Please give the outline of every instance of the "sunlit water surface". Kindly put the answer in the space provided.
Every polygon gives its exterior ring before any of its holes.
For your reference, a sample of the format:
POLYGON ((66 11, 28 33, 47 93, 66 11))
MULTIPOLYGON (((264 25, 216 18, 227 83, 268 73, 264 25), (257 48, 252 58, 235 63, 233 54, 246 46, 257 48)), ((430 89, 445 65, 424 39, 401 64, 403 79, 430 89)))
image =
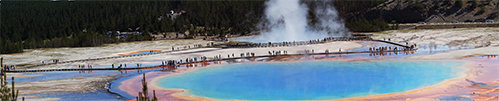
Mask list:
POLYGON ((161 79, 156 83, 160 86, 166 88, 178 88, 188 90, 187 94, 218 99, 260 100, 310 100, 333 99, 389 93, 400 92, 434 85, 443 80, 461 76, 458 72, 463 71, 463 68, 456 68, 465 63, 458 61, 394 61, 384 60, 382 61, 348 62, 346 61, 314 61, 296 62, 274 63, 261 63, 241 64, 225 65, 217 67, 206 68, 178 75, 170 76, 161 79))

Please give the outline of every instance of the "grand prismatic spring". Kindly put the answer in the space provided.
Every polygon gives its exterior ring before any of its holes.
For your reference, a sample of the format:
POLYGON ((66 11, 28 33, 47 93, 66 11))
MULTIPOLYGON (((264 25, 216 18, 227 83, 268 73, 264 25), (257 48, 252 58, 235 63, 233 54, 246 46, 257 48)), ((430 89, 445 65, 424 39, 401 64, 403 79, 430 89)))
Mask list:
MULTIPOLYGON (((256 25, 257 29, 250 33, 259 33, 243 36, 239 35, 211 36, 198 33, 189 35, 192 39, 167 38, 166 34, 155 37, 164 37, 164 40, 125 42, 92 47, 75 47, 24 49, 24 53, 0 54, 3 59, 2 65, 7 65, 1 73, 6 73, 7 78, 15 77, 15 89, 19 91, 19 96, 29 101, 51 101, 62 100, 93 101, 98 100, 113 101, 155 99, 162 101, 187 101, 252 100, 335 100, 358 101, 368 100, 445 101, 449 100, 466 101, 498 101, 499 92, 499 27, 436 29, 389 30, 380 32, 362 33, 350 32, 336 10, 331 1, 314 1, 307 4, 299 0, 269 0, 263 3, 263 20, 256 25), (314 12, 315 20, 310 20, 310 12, 314 12), (9 65, 17 67, 12 69, 9 65)), ((179 16, 186 11, 173 12, 169 16, 179 16)), ((197 30, 207 27, 190 24, 197 30)), ((157 20, 165 22, 165 17, 160 15, 157 20)), ((166 19, 174 21, 174 17, 166 19)), ((11 79, 6 80, 12 84, 11 79)), ((11 88, 10 84, 5 87, 11 88)))
MULTIPOLYGON (((22 54, 4 55, 4 64, 11 64, 16 63, 5 59, 10 58, 21 59, 27 66, 34 64, 48 56, 58 58, 62 61, 75 61, 73 62, 42 65, 25 69, 19 67, 15 70, 28 70, 79 69, 83 65, 93 65, 92 69, 110 69, 108 70, 90 70, 13 73, 8 71, 7 75, 16 77, 16 89, 20 89, 20 96, 34 96, 26 99, 42 100, 132 100, 138 97, 138 92, 142 92, 142 75, 145 75, 149 95, 154 94, 161 100, 306 100, 406 100, 410 99, 423 100, 468 100, 473 99, 492 100, 497 99, 498 75, 499 68, 497 55, 487 55, 496 53, 498 48, 494 46, 484 47, 470 46, 462 47, 439 44, 420 44, 416 50, 393 52, 346 53, 353 52, 369 51, 370 47, 398 47, 392 44, 374 41, 332 41, 323 43, 289 46, 259 47, 247 48, 223 48, 212 47, 194 48, 193 45, 206 44, 214 41, 188 40, 160 40, 160 41, 125 43, 100 47, 76 48, 62 48, 30 50, 22 54), (185 59, 199 58, 204 56, 211 61, 186 63, 185 59), (166 66, 162 65, 169 60, 185 60, 180 64, 166 66), (280 51, 287 51, 279 55, 269 55, 269 53, 280 51), (89 58, 94 59, 99 56, 105 59, 84 61, 89 58), (34 53, 44 57, 31 57, 34 53), (152 43, 176 43, 174 44, 150 44, 152 43), (84 55, 90 49, 93 54, 84 55), (253 52, 256 56, 245 56, 253 52), (171 51, 172 46, 179 51, 171 51), (329 50, 330 54, 325 54, 324 50, 329 50), (63 58, 73 57, 77 60, 63 58), (135 47, 123 49, 119 47, 135 47), (223 59, 216 59, 219 55, 223 59), (335 54, 341 51, 345 53, 335 54), (121 65, 121 69, 115 69, 121 65)), ((435 30, 431 32, 414 30, 413 32, 382 32, 396 34, 403 38, 405 34, 425 35, 426 33, 437 34, 441 32, 451 32, 438 35, 446 36, 437 40, 442 43, 451 42, 453 37, 462 33, 475 32, 479 35, 489 35, 494 32, 479 32, 486 30, 493 30, 498 28, 478 28, 476 29, 449 29, 435 30)), ((390 40, 402 40, 394 37, 390 40)), ((214 44, 223 44, 223 42, 214 42, 214 44)), ((493 46, 498 43, 491 41, 493 46)), ((376 32, 373 37, 379 37, 376 32)), ((378 34, 383 36, 388 34, 378 34)))
POLYGON ((335 99, 391 93, 425 87, 436 84, 442 80, 454 78, 464 75, 463 68, 455 68, 465 63, 452 61, 384 61, 357 62, 337 61, 314 61, 298 62, 239 64, 227 65, 210 68, 206 68, 183 74, 162 78, 156 83, 159 87, 175 89, 187 89, 187 93, 200 96, 219 99, 259 100, 316 100, 335 99))

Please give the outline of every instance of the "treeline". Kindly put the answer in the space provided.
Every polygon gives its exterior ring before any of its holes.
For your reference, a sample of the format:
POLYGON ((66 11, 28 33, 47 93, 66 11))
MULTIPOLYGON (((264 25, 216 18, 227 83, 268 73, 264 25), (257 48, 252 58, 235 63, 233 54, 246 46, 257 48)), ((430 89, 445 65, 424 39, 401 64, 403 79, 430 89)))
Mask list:
POLYGON ((22 49, 36 48, 67 47, 96 46, 101 44, 128 41, 150 40, 149 32, 174 32, 192 30, 190 31, 201 33, 208 33, 209 35, 242 32, 249 33, 261 16, 264 1, 241 1, 233 2, 211 1, 76 1, 72 2, 62 1, 58 2, 40 1, 21 2, 9 1, 3 1, 1 7, 1 24, 1 28, 0 41, 1 53, 9 53, 22 52, 22 49), (145 34, 139 35, 131 35, 127 39, 117 40, 113 35, 117 31, 137 31, 145 34), (187 12, 172 20, 168 16, 171 10, 178 12, 183 10, 187 12), (202 30, 194 31, 196 26, 200 26, 204 27, 202 30), (105 34, 109 31, 112 31, 111 35, 105 34), (83 33, 84 30, 89 33, 83 33))
POLYGON ((334 2, 334 4, 338 11, 340 16, 344 19, 346 27, 351 31, 358 32, 366 32, 381 31, 390 29, 388 25, 389 20, 385 20, 380 16, 366 16, 364 15, 365 11, 366 11, 384 3, 389 0, 339 0, 334 2))
POLYGON ((13 42, 9 40, 2 40, 2 38, 0 38, 0 54, 13 53, 18 53, 23 51, 23 46, 21 42, 13 42))
MULTIPOLYGON (((255 27, 263 15, 265 1, 259 1, 75 1, 71 2, 65 1, 54 2, 46 1, 3 1, 1 5, 1 14, 0 47, 0 54, 22 52, 22 49, 41 48, 64 47, 98 46, 107 43, 112 43, 130 41, 151 40, 150 32, 173 32, 188 31, 192 34, 209 35, 223 35, 227 33, 238 33, 245 34, 255 30, 255 27), (132 35, 125 39, 119 39, 114 36, 116 31, 126 32, 127 31, 136 31, 144 33, 140 35, 132 35), (177 12, 182 11, 187 11, 173 20, 168 16, 171 10, 177 12), (113 31, 108 36, 107 31, 113 31)), ((360 13, 385 1, 368 1, 350 0, 348 1, 335 1, 334 4, 339 11, 340 16, 344 19, 347 26, 352 31, 378 31, 385 30, 388 21, 378 20, 374 20, 374 18, 362 18, 360 13)))
POLYGON ((2 33, 2 37, 15 41, 30 39, 30 37, 36 38, 47 39, 67 37, 75 33, 81 32, 86 29, 89 32, 95 32, 104 34, 108 31, 128 31, 128 28, 137 29, 135 28, 140 27, 139 31, 147 32, 148 31, 176 31, 172 26, 171 20, 161 20, 167 24, 171 24, 161 29, 156 16, 166 14, 171 10, 167 4, 160 4, 163 2, 125 2, 117 1, 113 2, 107 1, 98 2, 94 1, 66 2, 50 2, 46 1, 24 2, 6 2, 2 2, 2 25, 2 33))
POLYGON ((137 31, 145 33, 152 31, 175 31, 175 27, 172 20, 158 20, 158 15, 165 15, 171 10, 165 2, 111 2, 107 1, 99 2, 91 1, 71 2, 63 1, 59 2, 39 1, 22 2, 10 1, 3 1, 1 7, 1 26, 0 41, 0 54, 22 52, 23 49, 40 48, 73 47, 98 46, 107 43, 112 43, 134 41, 150 40, 153 38, 148 34, 134 35, 130 35, 125 39, 119 39, 114 36, 116 31, 129 31, 129 28, 133 28, 133 31, 137 31), (108 35, 106 31, 114 32, 108 35))
POLYGON ((96 46, 101 45, 105 43, 112 43, 114 40, 108 36, 103 36, 99 34, 95 33, 86 33, 80 32, 82 33, 75 34, 67 37, 59 38, 53 38, 49 40, 33 39, 28 39, 23 42, 24 48, 28 49, 37 48, 45 48, 64 47, 77 47, 96 46))
MULTIPOLYGON (((258 1, 218 1, 182 1, 177 3, 180 5, 179 9, 187 11, 186 15, 181 17, 180 24, 189 25, 200 26, 204 26, 206 31, 220 32, 237 33, 249 33, 255 26, 260 20, 263 14, 264 8, 264 0, 258 1), (209 30, 213 28, 215 30, 209 30), (217 31, 222 30, 224 31, 217 31)), ((212 34, 225 34, 223 33, 209 33, 212 34)), ((188 25, 187 28, 191 28, 188 25)))
POLYGON ((57 38, 47 39, 43 40, 39 38, 34 39, 34 38, 27 39, 23 41, 17 42, 13 42, 9 40, 4 40, 0 38, 0 46, 1 44, 0 50, 1 54, 14 53, 19 53, 23 51, 23 49, 46 48, 69 47, 82 47, 97 46, 102 45, 107 43, 111 43, 128 42, 137 41, 152 40, 153 38, 154 37, 148 34, 136 35, 130 35, 127 37, 123 39, 119 39, 113 36, 108 35, 104 35, 96 33, 92 33, 78 32, 80 33, 76 34, 66 37, 61 38, 55 37, 57 38))
POLYGON ((381 31, 390 29, 388 25, 385 21, 380 19, 376 19, 368 20, 362 16, 358 17, 354 17, 348 20, 347 21, 346 25, 350 30, 354 30, 357 32, 368 32, 381 31))

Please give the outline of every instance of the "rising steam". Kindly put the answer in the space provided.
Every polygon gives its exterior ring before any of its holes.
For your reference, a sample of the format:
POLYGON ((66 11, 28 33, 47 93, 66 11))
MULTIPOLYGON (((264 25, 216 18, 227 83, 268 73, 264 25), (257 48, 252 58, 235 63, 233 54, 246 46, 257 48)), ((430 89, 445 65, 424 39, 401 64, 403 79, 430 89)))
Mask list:
POLYGON ((343 36, 348 36, 349 34, 348 30, 345 27, 343 21, 339 17, 335 9, 332 4, 332 1, 313 1, 314 5, 316 5, 314 8, 314 12, 317 19, 317 23, 311 25, 310 21, 307 17, 309 9, 306 4, 301 2, 298 0, 270 0, 265 3, 265 7, 266 6, 264 19, 259 23, 259 27, 262 32, 260 36, 250 39, 240 39, 241 41, 260 42, 268 42, 297 41, 302 41, 306 40, 319 39, 332 36, 334 37, 343 36))

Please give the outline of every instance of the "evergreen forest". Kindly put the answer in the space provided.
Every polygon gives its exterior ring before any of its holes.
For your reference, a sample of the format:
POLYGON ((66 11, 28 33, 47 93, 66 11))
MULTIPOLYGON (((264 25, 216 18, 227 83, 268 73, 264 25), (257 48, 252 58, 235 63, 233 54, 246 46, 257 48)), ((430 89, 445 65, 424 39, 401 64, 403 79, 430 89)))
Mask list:
MULTIPOLYGON (((247 34, 255 30, 256 25, 262 18, 265 7, 264 5, 265 1, 229 1, 225 0, 189 1, 178 1, 173 1, 54 1, 2 1, 0 7, 1 11, 0 20, 0 54, 15 53, 21 52, 25 49, 42 48, 71 47, 79 47, 98 46, 103 44, 124 42, 153 40, 154 38, 149 33, 190 31, 190 33, 206 33, 206 35, 223 35, 228 33, 235 34, 247 34), (116 31, 127 32, 131 31, 144 33, 126 37, 126 39, 120 39, 114 36, 116 31), (186 11, 173 19, 171 12, 177 13, 186 11)), ((383 3, 384 0, 373 1, 355 0, 347 0, 343 1, 335 1, 334 4, 349 30, 355 32, 378 31, 387 30, 388 26, 387 21, 371 17, 367 18, 358 13, 383 3)))

